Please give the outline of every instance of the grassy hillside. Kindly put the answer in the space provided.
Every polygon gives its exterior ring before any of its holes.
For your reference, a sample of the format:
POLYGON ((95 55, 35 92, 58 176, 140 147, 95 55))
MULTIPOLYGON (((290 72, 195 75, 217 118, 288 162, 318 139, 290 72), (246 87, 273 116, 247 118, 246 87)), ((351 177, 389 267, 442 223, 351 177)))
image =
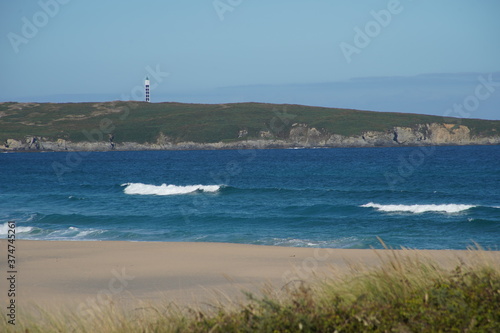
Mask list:
POLYGON ((366 131, 381 131, 388 130, 395 126, 411 127, 417 124, 434 123, 454 123, 468 126, 473 134, 490 135, 500 133, 500 121, 494 121, 471 119, 453 119, 426 115, 362 111, 343 109, 314 107, 295 105, 284 105, 253 103, 223 104, 195 104, 128 102, 110 102, 106 103, 64 103, 60 104, 46 103, 0 103, 0 142, 9 138, 22 139, 28 135, 43 137, 51 140, 64 139, 76 142, 88 140, 84 131, 92 133, 113 133, 116 142, 155 142, 160 132, 176 141, 212 142, 237 140, 239 131, 244 130, 248 132, 247 138, 257 138, 261 131, 268 131, 275 137, 285 137, 294 123, 304 123, 333 134, 358 135, 366 131))

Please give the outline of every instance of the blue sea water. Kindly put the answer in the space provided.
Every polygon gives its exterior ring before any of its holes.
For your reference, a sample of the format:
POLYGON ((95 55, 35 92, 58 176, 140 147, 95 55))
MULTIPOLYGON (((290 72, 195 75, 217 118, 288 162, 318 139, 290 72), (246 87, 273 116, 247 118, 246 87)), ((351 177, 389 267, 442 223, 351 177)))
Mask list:
POLYGON ((462 146, 458 147, 416 147, 258 150, 110 152, 7 153, 0 154, 0 237, 6 237, 8 221, 17 221, 17 238, 41 240, 90 240, 223 242, 306 247, 361 248, 381 248, 378 236, 389 246, 422 249, 464 249, 476 243, 485 248, 500 250, 500 146, 462 146))

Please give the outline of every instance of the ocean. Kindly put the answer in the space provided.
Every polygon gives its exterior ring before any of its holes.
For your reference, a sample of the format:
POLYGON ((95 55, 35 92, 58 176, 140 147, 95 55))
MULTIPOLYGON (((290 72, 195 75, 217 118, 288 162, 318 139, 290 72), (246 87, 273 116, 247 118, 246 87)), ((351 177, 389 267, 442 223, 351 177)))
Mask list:
POLYGON ((476 244, 487 249, 500 250, 500 146, 452 146, 446 147, 415 147, 190 151, 11 153, 0 154, 0 237, 6 238, 9 221, 15 221, 17 239, 83 241, 101 241, 105 240, 173 242, 221 242, 302 247, 364 248, 382 248, 379 238, 392 248, 433 249, 465 249, 476 244))

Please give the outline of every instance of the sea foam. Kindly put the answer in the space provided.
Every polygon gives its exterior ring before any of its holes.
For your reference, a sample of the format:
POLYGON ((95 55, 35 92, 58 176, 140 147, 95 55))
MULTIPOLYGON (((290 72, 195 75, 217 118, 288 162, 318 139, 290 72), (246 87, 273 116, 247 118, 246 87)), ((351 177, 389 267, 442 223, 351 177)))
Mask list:
POLYGON ((461 212, 477 206, 470 205, 458 204, 442 204, 438 205, 434 204, 422 205, 414 204, 416 205, 386 205, 376 204, 372 202, 361 206, 362 207, 375 208, 380 211, 387 212, 405 212, 416 213, 435 212, 456 213, 461 212))
MULTIPOLYGON (((16 233, 26 233, 31 231, 34 229, 31 227, 20 227, 16 225, 15 229, 16 233)), ((4 223, 3 225, 0 225, 0 235, 7 235, 9 230, 8 223, 4 223)))
POLYGON ((171 185, 163 184, 159 186, 140 183, 127 183, 121 185, 125 187, 124 192, 125 194, 148 195, 177 195, 186 194, 198 191, 209 192, 216 192, 222 187, 219 185, 191 185, 183 186, 171 185))

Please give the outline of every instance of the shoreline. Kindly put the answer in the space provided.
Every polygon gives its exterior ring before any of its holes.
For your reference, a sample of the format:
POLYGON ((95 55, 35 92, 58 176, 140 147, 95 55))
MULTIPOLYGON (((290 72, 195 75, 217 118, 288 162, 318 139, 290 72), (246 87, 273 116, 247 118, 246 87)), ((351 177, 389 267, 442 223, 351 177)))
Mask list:
MULTIPOLYGON (((113 303, 130 309, 140 304, 174 304, 181 307, 246 301, 243 291, 259 294, 264 288, 278 292, 288 285, 303 281, 312 283, 327 278, 334 278, 350 272, 355 267, 377 267, 394 255, 409 256, 416 255, 435 260, 439 265, 452 269, 460 262, 473 262, 488 257, 496 262, 500 262, 500 251, 438 250, 380 250, 307 248, 219 243, 98 241, 50 241, 16 240, 16 301, 21 307, 40 306, 47 308, 80 309, 113 303)), ((7 240, 1 239, 0 246, 5 251, 2 262, 6 262, 7 240)), ((5 281, 0 284, 1 293, 7 292, 5 281)))
MULTIPOLYGON (((491 143, 445 144, 431 144, 427 143, 419 144, 380 145, 344 145, 304 146, 291 144, 287 145, 283 144, 257 145, 250 145, 238 144, 219 147, 219 143, 199 144, 177 147, 160 148, 153 144, 144 144, 132 143, 133 145, 142 146, 138 148, 129 148, 120 147, 113 149, 107 149, 105 148, 93 150, 79 149, 0 149, 0 153, 85 153, 108 152, 136 152, 159 151, 214 151, 237 150, 253 150, 308 149, 364 148, 401 148, 424 147, 455 147, 478 146, 499 146, 500 143, 491 143)), ((92 144, 90 142, 82 144, 92 144)))

